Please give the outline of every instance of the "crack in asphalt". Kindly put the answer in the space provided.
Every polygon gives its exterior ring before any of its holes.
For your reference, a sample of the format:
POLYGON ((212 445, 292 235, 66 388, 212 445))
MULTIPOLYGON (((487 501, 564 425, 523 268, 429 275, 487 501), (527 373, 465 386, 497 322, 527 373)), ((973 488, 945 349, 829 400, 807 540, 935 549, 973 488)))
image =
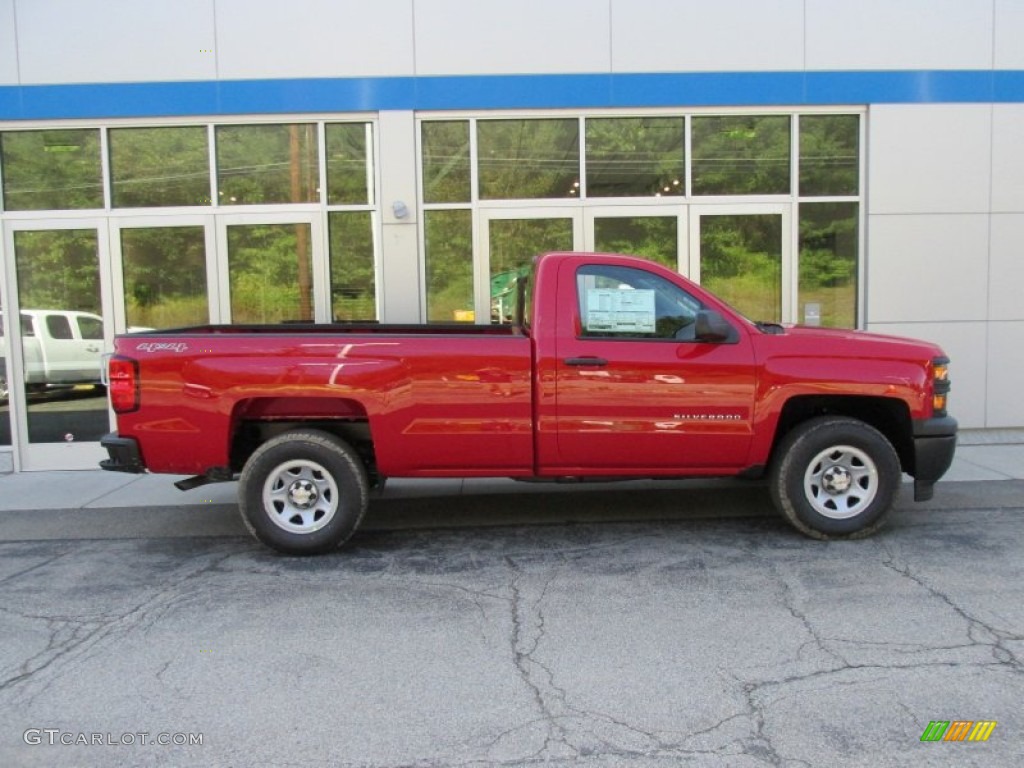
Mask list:
POLYGON ((962 647, 990 647, 997 665, 1009 667, 1014 674, 1024 674, 1024 662, 1009 648, 1004 644, 1008 641, 1024 641, 1024 634, 1018 634, 997 628, 979 618, 954 601, 949 595, 930 584, 922 577, 912 572, 909 564, 897 565, 897 556, 886 543, 882 542, 881 546, 887 557, 881 561, 882 566, 917 585, 942 602, 967 624, 967 636, 970 643, 962 647))
POLYGON ((90 651, 105 640, 117 634, 123 634, 155 622, 164 613, 185 597, 177 592, 181 585, 207 573, 233 554, 219 556, 213 561, 188 572, 122 612, 91 618, 57 615, 23 613, 7 608, 2 610, 29 620, 44 621, 49 635, 46 647, 26 659, 16 667, 17 672, 0 681, 0 693, 5 693, 26 684, 37 682, 45 672, 50 672, 50 678, 42 682, 41 687, 27 695, 23 703, 28 704, 46 691, 53 680, 61 675, 64 667, 88 659, 90 651))
POLYGON ((67 545, 57 554, 50 557, 41 562, 7 575, 0 579, 0 586, 4 585, 21 577, 48 565, 67 556, 72 549, 67 545))
MULTIPOLYGON (((545 636, 546 622, 542 605, 557 574, 551 574, 532 600, 525 599, 522 568, 513 556, 504 558, 513 575, 509 581, 511 625, 509 643, 517 676, 528 689, 540 716, 497 734, 486 746, 493 751, 503 739, 540 725, 544 727, 543 744, 527 756, 487 761, 488 766, 518 766, 539 763, 572 764, 582 759, 619 758, 654 760, 693 760, 703 757, 728 757, 738 754, 730 742, 717 749, 693 749, 685 745, 745 715, 731 714, 708 728, 681 736, 673 741, 666 741, 653 732, 604 713, 577 707, 569 702, 569 692, 558 684, 553 670, 536 657, 545 636), (611 736, 606 733, 609 725, 616 729, 611 736)), ((447 764, 461 767, 485 764, 481 761, 473 760, 465 763, 447 764)))
POLYGON ((976 617, 954 601, 945 593, 932 586, 911 571, 909 565, 897 566, 895 553, 883 542, 881 546, 887 556, 879 564, 909 580, 940 600, 967 624, 967 644, 952 646, 919 645, 921 651, 956 650, 984 647, 992 648, 993 662, 922 661, 903 664, 897 663, 861 664, 853 663, 829 644, 837 642, 847 643, 851 645, 890 646, 898 644, 853 640, 825 636, 815 626, 808 615, 796 604, 794 585, 776 562, 763 557, 756 543, 745 548, 751 555, 760 559, 781 590, 781 594, 776 600, 810 637, 797 648, 796 660, 801 662, 803 649, 811 644, 834 661, 834 665, 811 672, 758 681, 748 680, 733 675, 734 680, 742 686, 750 716, 754 725, 753 734, 744 744, 744 754, 764 759, 772 765, 797 763, 811 765, 805 761, 779 754, 766 730, 766 705, 761 700, 766 691, 820 679, 828 679, 831 685, 855 685, 867 682, 862 673, 866 671, 879 671, 887 675, 896 670, 909 670, 926 668, 1009 667, 1015 675, 1024 671, 1019 658, 1003 643, 1022 640, 1024 636, 998 629, 976 617), (846 676, 854 678, 849 680, 838 679, 846 676))

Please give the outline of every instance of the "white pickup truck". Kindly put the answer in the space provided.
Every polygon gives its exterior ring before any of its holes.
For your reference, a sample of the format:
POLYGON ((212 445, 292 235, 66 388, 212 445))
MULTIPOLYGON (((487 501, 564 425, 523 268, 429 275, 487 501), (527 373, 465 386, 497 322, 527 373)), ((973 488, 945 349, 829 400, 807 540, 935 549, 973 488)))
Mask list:
MULTIPOLYGON (((85 383, 99 383, 103 342, 103 320, 99 315, 83 311, 46 309, 23 309, 21 313, 21 328, 26 388, 30 391, 39 391, 49 388, 85 383)), ((7 399, 8 388, 3 365, 0 360, 0 399, 7 399)), ((2 344, 3 328, 0 324, 0 344, 2 344)))

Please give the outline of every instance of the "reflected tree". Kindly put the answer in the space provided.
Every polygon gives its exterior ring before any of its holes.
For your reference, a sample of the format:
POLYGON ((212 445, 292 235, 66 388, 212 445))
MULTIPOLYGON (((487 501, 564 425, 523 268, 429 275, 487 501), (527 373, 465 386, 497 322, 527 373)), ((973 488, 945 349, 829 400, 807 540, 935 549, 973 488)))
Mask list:
POLYGON ((820 304, 822 325, 834 327, 856 328, 858 248, 858 204, 851 202, 832 203, 804 203, 800 204, 799 298, 801 309, 809 303, 820 304))
POLYGON ((848 195, 857 195, 859 188, 859 135, 860 119, 858 115, 804 115, 800 117, 799 192, 801 196, 848 195))
POLYGON ((148 207, 209 205, 211 201, 209 166, 208 135, 206 127, 196 126, 151 128, 114 128, 109 131, 110 159, 113 207, 148 207))
POLYGON ((424 224, 426 253, 427 317, 430 322, 472 321, 474 308, 472 211, 466 209, 426 211, 424 224))
POLYGON ((104 204, 100 155, 100 135, 98 129, 64 129, 60 130, 11 131, 0 134, 0 158, 2 162, 4 209, 10 211, 102 208, 104 204))
POLYGON ((701 284, 752 319, 778 322, 781 318, 781 269, 782 217, 774 214, 756 214, 752 215, 705 215, 700 218, 701 284))
POLYGON ((600 217, 594 221, 595 246, 598 251, 638 255, 659 263, 673 270, 678 270, 678 219, 674 216, 600 217))
POLYGON ((127 325, 134 326, 164 328, 203 324, 209 321, 206 270, 205 232, 202 226, 186 227, 134 228, 121 230, 124 295, 127 325))
POLYGON ((332 312, 334 321, 373 321, 377 319, 376 300, 376 276, 372 227, 372 216, 370 212, 333 212, 328 215, 329 223, 332 312))
POLYGON ((19 305, 24 309, 51 309, 84 311, 101 314, 97 232, 92 229, 69 230, 18 231, 14 233, 14 245, 18 282, 19 305))
POLYGON ((685 196, 685 120, 681 117, 654 118, 591 118, 586 120, 587 197, 685 196))
POLYGON ((298 246, 297 226, 306 227, 306 253, 299 256, 306 261, 305 269, 310 270, 308 225, 241 225, 227 227, 232 323, 250 323, 313 322, 311 287, 299 284, 296 257, 298 246))
POLYGON ((692 189, 694 195, 729 195, 788 194, 790 190, 790 128, 791 120, 789 116, 762 116, 737 115, 733 116, 700 116, 692 118, 692 189))

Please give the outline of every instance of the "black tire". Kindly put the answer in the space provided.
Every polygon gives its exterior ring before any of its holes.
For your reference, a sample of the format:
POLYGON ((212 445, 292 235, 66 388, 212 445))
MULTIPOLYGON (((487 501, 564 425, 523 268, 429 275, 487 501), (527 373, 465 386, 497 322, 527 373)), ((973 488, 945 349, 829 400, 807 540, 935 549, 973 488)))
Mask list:
POLYGON ((355 532, 368 506, 368 484, 365 470, 356 453, 337 437, 322 431, 310 429, 290 431, 277 436, 262 444, 247 461, 239 480, 239 502, 242 518, 250 532, 261 542, 282 553, 292 555, 322 554, 337 549, 355 532))
POLYGON ((805 535, 819 540, 863 538, 873 533, 883 525, 896 499, 901 481, 901 465, 893 447, 884 435, 866 423, 848 417, 819 417, 798 425, 785 437, 777 448, 770 475, 770 489, 775 506, 788 522, 805 535))

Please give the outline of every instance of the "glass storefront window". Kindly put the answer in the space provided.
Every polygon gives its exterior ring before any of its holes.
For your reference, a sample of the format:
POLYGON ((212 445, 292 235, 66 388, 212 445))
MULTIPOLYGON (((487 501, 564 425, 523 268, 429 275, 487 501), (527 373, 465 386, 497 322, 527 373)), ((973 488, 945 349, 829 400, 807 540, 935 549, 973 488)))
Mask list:
POLYGON ((569 218, 524 218, 520 219, 493 219, 489 221, 489 256, 491 323, 511 323, 515 317, 518 280, 529 272, 533 257, 541 253, 556 251, 572 251, 574 242, 573 220, 569 218))
POLYGON ((84 311, 96 314, 100 313, 98 250, 97 234, 94 229, 63 229, 59 230, 17 231, 14 238, 18 285, 19 302, 22 310, 43 309, 84 311))
POLYGON ((326 124, 325 131, 327 170, 328 204, 337 205, 348 204, 363 205, 372 203, 371 184, 372 165, 368 164, 368 153, 372 150, 371 127, 366 123, 326 124))
POLYGON ((108 134, 112 188, 112 205, 118 208, 211 205, 210 189, 208 136, 206 127, 193 126, 189 127, 113 128, 108 134))
POLYGON ((201 225, 200 226, 124 228, 120 232, 122 256, 125 312, 128 327, 169 328, 203 324, 209 322, 205 237, 205 229, 201 225))
POLYGON ((333 321, 373 321, 377 320, 375 262, 371 212, 362 211, 352 212, 332 212, 328 214, 329 227, 332 315, 333 321))
POLYGON ((586 156, 587 178, 586 193, 588 197, 621 197, 685 195, 685 120, 681 117, 660 118, 591 118, 586 121, 586 156))
POLYGON ((0 133, 0 160, 2 164, 4 209, 9 211, 102 208, 104 204, 100 150, 100 135, 98 129, 63 129, 57 130, 17 131, 0 133))
POLYGON ((470 125, 468 121, 432 121, 422 123, 422 154, 423 194, 425 203, 451 203, 470 202, 471 196, 470 125))
POLYGON ((701 284, 751 319, 759 321, 778 322, 782 319, 781 283, 782 261, 782 216, 773 214, 754 214, 720 215, 700 215, 700 256, 701 284))
POLYGON ((579 121, 575 119, 516 119, 512 120, 482 120, 477 123, 479 192, 480 198, 487 200, 516 199, 571 198, 579 196, 580 177, 579 162, 579 121))
POLYGON ((830 327, 856 328, 858 261, 858 202, 839 202, 835 203, 802 203, 799 207, 799 322, 830 327))
POLYGON ((227 227, 227 236, 231 313, 232 323, 269 324, 313 321, 313 303, 311 249, 311 229, 309 223, 233 225, 227 227))
POLYGON ((731 195, 790 194, 790 116, 695 116, 692 120, 692 191, 694 195, 731 195))
POLYGON ((426 292, 427 318, 429 322, 473 322, 475 318, 474 307, 472 211, 467 210, 436 210, 424 212, 426 267, 426 292))
POLYGON ((805 196, 843 195, 848 196, 858 195, 859 186, 859 115, 804 115, 800 117, 799 194, 805 196))
POLYGON ((594 219, 594 233, 595 249, 600 252, 634 254, 655 261, 673 270, 678 270, 678 219, 674 216, 635 216, 631 217, 599 217, 594 219))
POLYGON ((216 130, 216 150, 219 205, 306 203, 319 202, 319 172, 317 130, 315 124, 286 124, 282 125, 251 125, 219 126, 216 130))

